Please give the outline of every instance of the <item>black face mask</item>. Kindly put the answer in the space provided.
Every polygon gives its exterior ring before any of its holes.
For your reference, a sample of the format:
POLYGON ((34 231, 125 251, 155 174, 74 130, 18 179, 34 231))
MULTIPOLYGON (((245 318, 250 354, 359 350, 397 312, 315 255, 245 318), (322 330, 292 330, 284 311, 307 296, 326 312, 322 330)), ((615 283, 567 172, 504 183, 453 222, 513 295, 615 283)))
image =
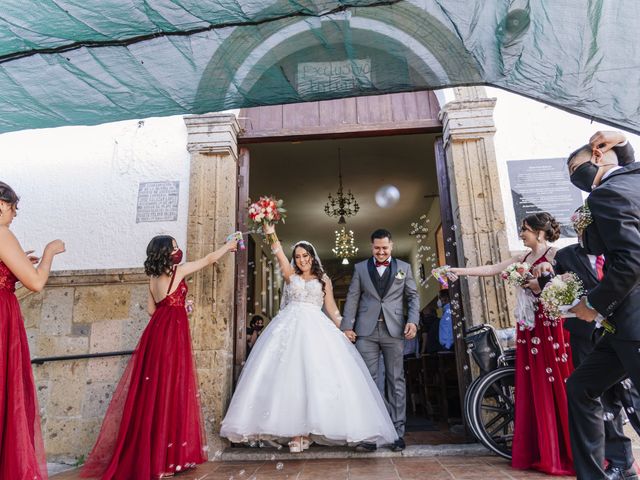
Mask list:
POLYGON ((571 183, 576 187, 586 192, 591 192, 598 172, 600 167, 597 166, 590 162, 586 162, 578 167, 570 176, 571 183))

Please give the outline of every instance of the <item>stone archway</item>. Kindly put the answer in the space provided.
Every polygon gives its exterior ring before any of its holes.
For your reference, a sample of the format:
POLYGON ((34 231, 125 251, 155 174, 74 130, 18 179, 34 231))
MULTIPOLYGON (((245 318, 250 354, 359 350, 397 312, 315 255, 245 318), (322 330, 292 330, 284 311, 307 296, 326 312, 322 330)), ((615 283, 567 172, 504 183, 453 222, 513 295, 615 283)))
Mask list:
MULTIPOLYGON (((250 89, 266 71, 294 53, 317 46, 317 34, 321 35, 324 41, 330 41, 337 59, 354 59, 348 56, 369 45, 383 45, 388 48, 387 57, 410 63, 407 67, 421 79, 416 83, 407 82, 407 91, 419 89, 433 89, 441 86, 433 72, 443 74, 455 84, 459 76, 457 72, 479 71, 481 67, 460 42, 441 22, 423 10, 403 2, 387 9, 378 9, 374 12, 365 8, 357 9, 338 15, 310 19, 288 18, 264 24, 260 30, 261 36, 249 37, 238 29, 232 32, 216 51, 205 69, 197 91, 196 101, 204 110, 218 111, 231 107, 212 92, 227 92, 226 98, 239 92, 251 101, 250 89)), ((282 94, 287 93, 291 103, 316 99, 292 90, 293 79, 283 76, 278 84, 282 94)), ((335 93, 337 98, 366 94, 366 89, 355 88, 335 93)), ((260 104, 269 103, 268 99, 260 98, 260 104)), ((273 103, 282 103, 283 95, 273 103)), ((314 52, 320 56, 321 49, 316 48, 314 52)))

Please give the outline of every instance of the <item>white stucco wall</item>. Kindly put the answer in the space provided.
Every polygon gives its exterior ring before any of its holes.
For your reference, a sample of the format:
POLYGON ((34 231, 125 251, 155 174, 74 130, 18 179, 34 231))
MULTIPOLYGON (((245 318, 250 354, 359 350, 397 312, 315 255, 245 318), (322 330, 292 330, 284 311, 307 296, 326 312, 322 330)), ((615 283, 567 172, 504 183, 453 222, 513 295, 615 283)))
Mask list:
MULTIPOLYGON (((593 122, 587 119, 570 114, 553 107, 508 92, 493 88, 487 88, 487 96, 497 98, 494 116, 497 130, 495 137, 495 146, 509 241, 509 247, 512 252, 521 251, 523 247, 519 238, 511 196, 507 166, 507 161, 565 157, 571 152, 588 141, 592 134, 599 130, 617 130, 609 126, 593 122)), ((627 137, 636 149, 636 156, 640 155, 640 136, 626 133, 627 137)), ((556 242, 556 246, 561 247, 576 241, 564 238, 556 242)))
POLYGON ((60 238, 66 242, 67 252, 56 259, 53 270, 141 267, 145 258, 145 249, 150 239, 157 234, 173 235, 183 247, 186 242, 189 176, 189 159, 186 128, 181 116, 145 119, 139 126, 138 121, 126 121, 90 127, 69 127, 18 132, 0 135, 0 179, 13 187, 21 198, 18 216, 11 227, 25 249, 35 249, 39 254, 49 240, 60 238), (154 181, 180 181, 178 220, 173 222, 136 223, 138 183, 154 181))

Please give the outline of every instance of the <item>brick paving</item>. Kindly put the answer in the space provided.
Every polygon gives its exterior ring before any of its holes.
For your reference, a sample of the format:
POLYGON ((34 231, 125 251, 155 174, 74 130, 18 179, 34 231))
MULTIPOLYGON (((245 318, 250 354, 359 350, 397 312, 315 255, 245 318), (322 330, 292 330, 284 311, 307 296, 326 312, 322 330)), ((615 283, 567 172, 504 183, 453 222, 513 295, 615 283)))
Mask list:
MULTIPOLYGON (((176 475, 175 480, 269 480, 273 479, 308 480, 413 480, 432 479, 455 480, 505 480, 572 479, 576 477, 552 477, 538 472, 513 470, 506 460, 492 456, 448 456, 424 458, 419 457, 407 458, 399 456, 390 458, 306 459, 277 461, 248 461, 210 462, 199 466, 194 470, 176 475)), ((77 471, 52 476, 50 480, 80 480, 77 471)))

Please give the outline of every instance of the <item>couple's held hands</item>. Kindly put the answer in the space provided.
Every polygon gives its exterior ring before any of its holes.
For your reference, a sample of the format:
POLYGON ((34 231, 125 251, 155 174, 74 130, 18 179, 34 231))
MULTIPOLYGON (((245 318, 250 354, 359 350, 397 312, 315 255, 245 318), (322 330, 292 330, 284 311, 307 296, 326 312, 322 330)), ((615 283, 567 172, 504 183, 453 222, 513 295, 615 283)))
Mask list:
POLYGON ((355 343, 357 338, 357 334, 352 330, 347 330, 343 332, 347 339, 353 343, 355 343))

